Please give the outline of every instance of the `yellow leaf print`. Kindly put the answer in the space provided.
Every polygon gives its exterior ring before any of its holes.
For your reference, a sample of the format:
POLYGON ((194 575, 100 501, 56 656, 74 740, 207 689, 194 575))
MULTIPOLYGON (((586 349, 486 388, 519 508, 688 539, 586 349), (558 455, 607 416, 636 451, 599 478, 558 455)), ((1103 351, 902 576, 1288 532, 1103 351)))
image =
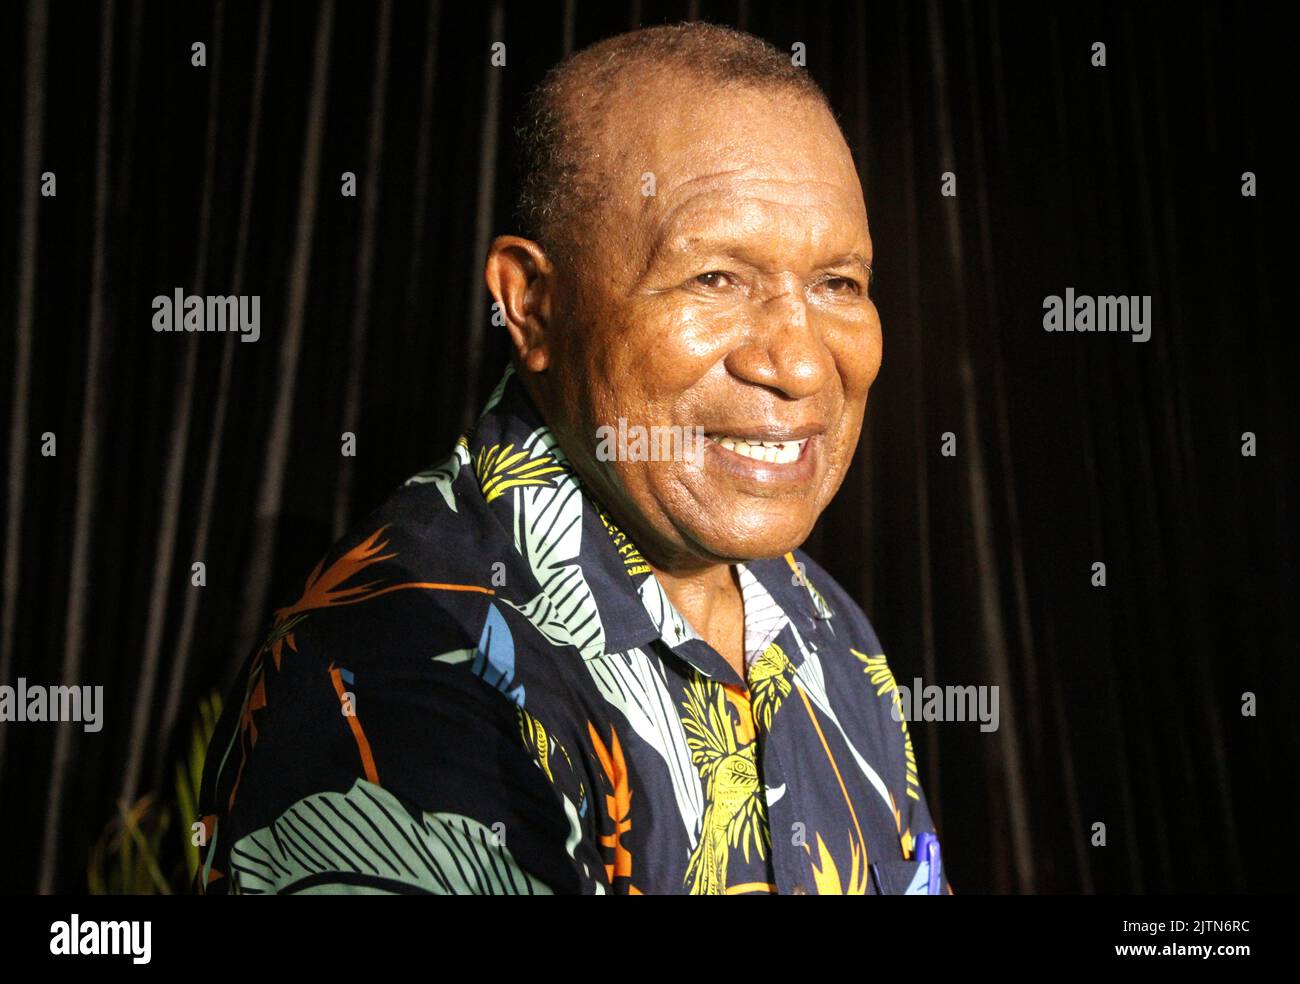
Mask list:
POLYGON ((554 481, 550 476, 565 471, 549 453, 530 458, 527 450, 514 451, 514 444, 508 444, 503 448, 498 444, 488 448, 481 448, 474 464, 475 472, 486 501, 490 503, 512 488, 531 486, 554 488, 554 481))
MULTIPOLYGON (((551 765, 553 753, 558 751, 572 774, 572 759, 563 744, 551 736, 537 718, 524 708, 518 707, 517 712, 521 734, 525 748, 532 753, 534 760, 554 785, 556 781, 551 765)), ((578 786, 579 803, 584 802, 586 797, 585 785, 579 781, 578 786)))
POLYGON ((696 675, 688 688, 682 721, 692 759, 706 785, 706 807, 702 817, 700 838, 690 857, 684 881, 691 894, 726 894, 729 850, 740 847, 748 862, 750 846, 764 859, 770 838, 751 732, 742 732, 740 738, 749 739, 742 744, 728 709, 728 695, 721 684, 696 675))
POLYGON ((893 674, 887 664, 885 654, 868 655, 853 649, 849 649, 857 658, 865 663, 864 672, 877 687, 876 692, 877 697, 892 691, 892 701, 896 718, 900 723, 904 740, 906 767, 907 795, 914 800, 920 799, 917 791, 920 787, 918 770, 914 751, 902 705, 900 693, 893 674))
POLYGON ((791 692, 794 667, 780 646, 774 642, 769 644, 761 654, 754 659, 748 670, 748 675, 755 719, 759 727, 765 732, 770 729, 772 720, 782 701, 791 692))
POLYGON ((550 740, 547 733, 539 721, 524 708, 520 707, 517 712, 521 728, 521 732, 525 745, 533 751, 535 760, 552 783, 556 782, 549 763, 550 740))

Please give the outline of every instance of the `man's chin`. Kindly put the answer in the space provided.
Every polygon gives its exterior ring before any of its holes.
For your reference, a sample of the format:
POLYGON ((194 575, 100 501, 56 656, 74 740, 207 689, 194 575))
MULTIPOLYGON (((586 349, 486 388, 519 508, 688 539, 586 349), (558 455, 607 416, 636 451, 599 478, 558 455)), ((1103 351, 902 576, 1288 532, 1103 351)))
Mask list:
POLYGON ((753 522, 731 522, 725 530, 695 530, 695 541, 714 557, 730 562, 775 558, 783 556, 801 546, 811 530, 811 523, 803 519, 753 522))

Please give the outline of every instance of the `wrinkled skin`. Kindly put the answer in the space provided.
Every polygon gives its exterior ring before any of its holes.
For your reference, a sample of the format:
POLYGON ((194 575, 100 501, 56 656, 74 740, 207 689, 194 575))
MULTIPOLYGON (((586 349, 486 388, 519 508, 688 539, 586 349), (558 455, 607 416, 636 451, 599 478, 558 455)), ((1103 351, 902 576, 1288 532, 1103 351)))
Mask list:
POLYGON ((718 89, 678 78, 648 76, 619 87, 607 123, 592 134, 609 200, 575 228, 572 262, 556 263, 533 241, 505 235, 494 242, 485 277, 506 315, 520 374, 576 470, 639 547, 693 627, 742 672, 743 612, 731 562, 779 556, 801 544, 842 482, 858 441, 868 394, 882 361, 879 314, 867 293, 872 251, 865 206, 850 152, 828 110, 800 94, 745 88, 718 89), (809 438, 797 464, 763 465, 707 441, 701 458, 667 461, 597 460, 597 426, 616 426, 621 416, 630 425, 702 426, 707 433, 777 440, 809 438), (655 195, 643 195, 645 171, 654 174, 655 195))

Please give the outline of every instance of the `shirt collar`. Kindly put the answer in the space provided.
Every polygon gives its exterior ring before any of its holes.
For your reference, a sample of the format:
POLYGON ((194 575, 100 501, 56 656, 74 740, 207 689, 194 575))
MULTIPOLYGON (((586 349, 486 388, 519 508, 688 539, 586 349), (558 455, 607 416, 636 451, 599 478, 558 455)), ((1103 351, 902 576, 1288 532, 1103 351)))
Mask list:
MULTIPOLYGON (((488 511, 521 555, 523 570, 498 590, 498 598, 520 611, 553 643, 574 645, 585 659, 597 659, 660 642, 705 675, 727 682, 737 682, 735 672, 713 648, 699 638, 671 601, 637 547, 579 479, 512 368, 508 367, 471 432, 464 438, 477 488, 488 511)), ((747 664, 790 623, 791 615, 817 620, 830 619, 832 612, 806 578, 804 566, 790 553, 783 558, 753 561, 736 565, 745 607, 745 647, 747 664)), ((804 658, 796 646, 790 660, 797 667, 804 658)))

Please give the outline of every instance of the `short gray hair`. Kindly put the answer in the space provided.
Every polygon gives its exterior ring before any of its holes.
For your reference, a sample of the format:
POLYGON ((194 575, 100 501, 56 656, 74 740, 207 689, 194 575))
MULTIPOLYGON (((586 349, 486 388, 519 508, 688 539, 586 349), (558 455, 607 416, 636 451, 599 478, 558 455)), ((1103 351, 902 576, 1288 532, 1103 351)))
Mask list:
POLYGON ((515 216, 522 233, 540 243, 549 252, 571 247, 568 234, 571 220, 601 206, 606 190, 584 165, 591 159, 590 131, 603 122, 612 90, 629 71, 666 69, 713 84, 787 90, 810 98, 830 109, 825 93, 804 69, 794 65, 789 54, 750 34, 714 24, 691 22, 645 28, 604 39, 574 54, 553 67, 527 97, 515 133, 519 188, 515 216))

